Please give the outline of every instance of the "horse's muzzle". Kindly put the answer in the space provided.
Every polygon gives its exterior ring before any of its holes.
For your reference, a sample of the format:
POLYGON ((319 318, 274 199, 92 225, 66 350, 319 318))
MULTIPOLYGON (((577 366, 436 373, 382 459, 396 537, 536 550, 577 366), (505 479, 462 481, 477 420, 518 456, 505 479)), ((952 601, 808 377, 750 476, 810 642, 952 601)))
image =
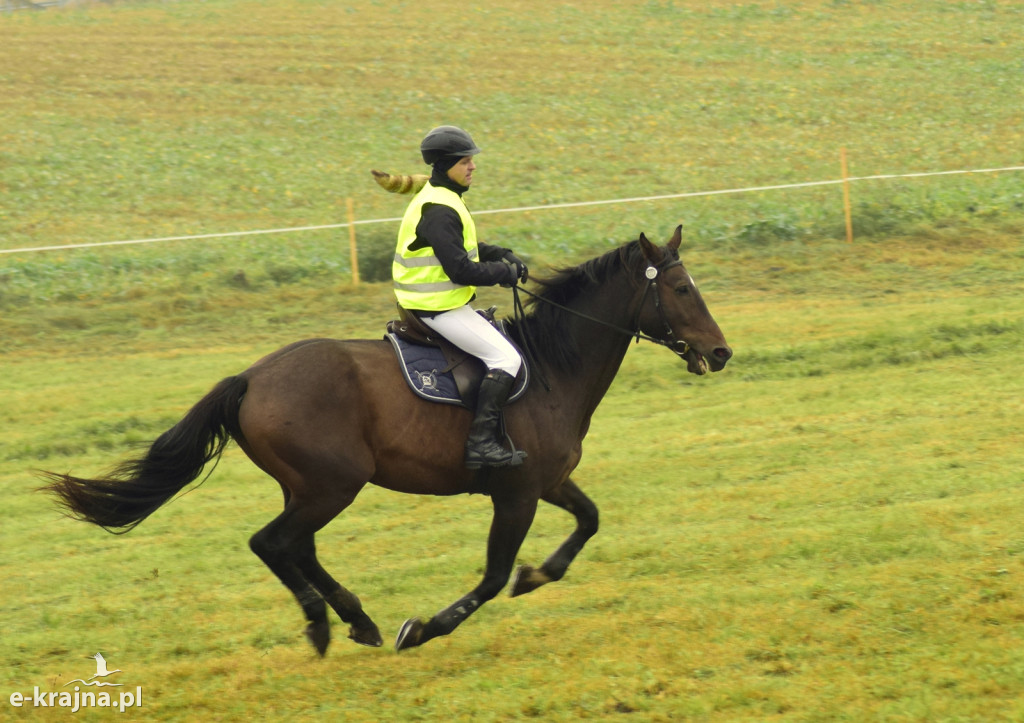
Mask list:
POLYGON ((721 346, 713 349, 708 361, 712 372, 721 371, 725 366, 727 362, 731 359, 733 352, 729 346, 721 346))
POLYGON ((686 361, 688 372, 698 375, 703 375, 709 372, 716 372, 723 369, 733 353, 729 346, 715 347, 708 356, 704 356, 692 346, 688 346, 685 351, 675 351, 679 356, 686 361))

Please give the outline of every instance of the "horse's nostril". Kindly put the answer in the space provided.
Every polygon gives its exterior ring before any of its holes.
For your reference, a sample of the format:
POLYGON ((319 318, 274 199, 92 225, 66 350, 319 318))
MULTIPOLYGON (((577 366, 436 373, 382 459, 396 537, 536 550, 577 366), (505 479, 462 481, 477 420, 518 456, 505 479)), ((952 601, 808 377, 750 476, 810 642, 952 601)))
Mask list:
POLYGON ((713 353, 716 358, 724 362, 730 359, 733 353, 731 349, 727 347, 719 347, 714 349, 712 353, 713 353))

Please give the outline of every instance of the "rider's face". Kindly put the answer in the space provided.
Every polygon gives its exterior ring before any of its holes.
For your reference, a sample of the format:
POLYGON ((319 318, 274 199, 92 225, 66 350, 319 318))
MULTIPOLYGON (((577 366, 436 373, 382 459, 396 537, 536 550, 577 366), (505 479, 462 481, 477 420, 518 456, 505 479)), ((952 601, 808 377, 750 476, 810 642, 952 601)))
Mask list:
POLYGON ((476 167, 472 156, 467 156, 462 158, 453 166, 448 170, 447 174, 450 179, 463 186, 470 187, 472 180, 472 174, 476 167))

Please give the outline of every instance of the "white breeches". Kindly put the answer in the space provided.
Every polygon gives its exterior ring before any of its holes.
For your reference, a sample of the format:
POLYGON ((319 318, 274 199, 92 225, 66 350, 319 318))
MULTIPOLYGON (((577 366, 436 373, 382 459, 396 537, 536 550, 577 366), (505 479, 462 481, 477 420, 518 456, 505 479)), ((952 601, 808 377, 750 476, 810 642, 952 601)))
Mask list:
POLYGON ((468 305, 440 313, 432 317, 420 316, 421 321, 457 347, 483 361, 488 369, 498 369, 506 372, 514 377, 518 374, 521 364, 521 358, 514 346, 480 315, 468 305))

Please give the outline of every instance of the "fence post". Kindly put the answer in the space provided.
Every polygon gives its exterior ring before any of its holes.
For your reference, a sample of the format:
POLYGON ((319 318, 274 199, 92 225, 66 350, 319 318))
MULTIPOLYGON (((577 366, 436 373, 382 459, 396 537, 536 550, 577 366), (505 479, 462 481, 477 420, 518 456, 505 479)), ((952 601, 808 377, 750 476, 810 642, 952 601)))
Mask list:
POLYGON ((844 210, 846 229, 846 239, 848 243, 852 243, 853 239, 852 220, 850 201, 846 147, 841 147, 840 151, 841 163, 841 172, 843 185, 844 210))
POLYGON ((352 197, 347 197, 347 206, 349 233, 350 259, 352 270, 353 285, 359 285, 360 280, 359 276, 358 259, 355 225, 354 203, 352 197))

